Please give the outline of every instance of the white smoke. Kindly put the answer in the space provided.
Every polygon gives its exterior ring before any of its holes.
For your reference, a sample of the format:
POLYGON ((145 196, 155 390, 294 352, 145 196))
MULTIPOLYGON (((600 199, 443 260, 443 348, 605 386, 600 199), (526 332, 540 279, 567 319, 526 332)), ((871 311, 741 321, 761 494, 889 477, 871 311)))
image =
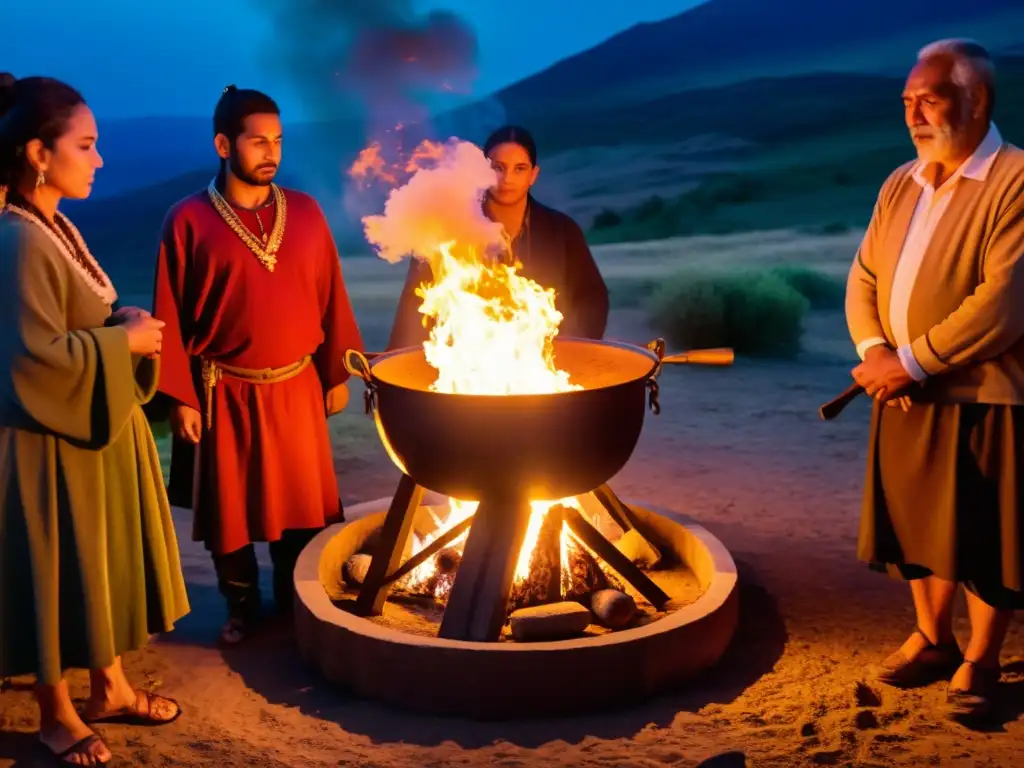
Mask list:
POLYGON ((487 218, 482 209, 483 196, 496 182, 496 174, 489 161, 477 145, 453 137, 441 147, 440 155, 427 167, 419 168, 404 185, 391 191, 385 204, 383 214, 368 216, 363 219, 366 238, 382 258, 393 264, 410 255, 429 262, 436 258, 440 245, 454 240, 462 247, 474 247, 480 255, 505 247, 502 225, 487 218))

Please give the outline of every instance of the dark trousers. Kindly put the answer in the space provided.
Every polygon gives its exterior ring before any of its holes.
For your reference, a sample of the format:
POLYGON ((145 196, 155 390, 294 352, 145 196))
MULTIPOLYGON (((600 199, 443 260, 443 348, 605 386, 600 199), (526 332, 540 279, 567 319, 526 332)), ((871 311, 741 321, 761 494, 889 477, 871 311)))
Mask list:
MULTIPOLYGON (((254 546, 250 544, 242 548, 226 554, 212 556, 218 580, 219 591, 227 600, 229 616, 245 621, 259 619, 261 599, 258 578, 258 567, 254 546)), ((273 567, 273 591, 277 612, 286 615, 291 615, 293 591, 293 574, 297 559, 302 550, 322 529, 295 529, 284 531, 280 540, 269 543, 269 552, 273 567)))

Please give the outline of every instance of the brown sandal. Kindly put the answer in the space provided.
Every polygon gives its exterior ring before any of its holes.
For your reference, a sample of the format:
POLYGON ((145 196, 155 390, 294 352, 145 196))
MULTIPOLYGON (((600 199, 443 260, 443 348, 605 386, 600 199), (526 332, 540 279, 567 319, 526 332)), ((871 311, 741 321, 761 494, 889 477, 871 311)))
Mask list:
POLYGON ((93 754, 92 747, 96 744, 102 744, 110 754, 109 748, 103 738, 96 733, 91 733, 58 754, 41 740, 39 745, 53 761, 57 765, 63 766, 70 765, 78 765, 68 758, 78 755, 85 756, 95 761, 95 765, 107 765, 113 758, 112 752, 106 760, 101 760, 93 754))
POLYGON ((941 680, 948 680, 963 662, 962 652, 956 641, 936 644, 917 626, 914 631, 926 641, 926 647, 911 660, 898 650, 889 656, 882 664, 876 678, 878 682, 891 686, 905 689, 923 687, 941 680))
POLYGON ((87 724, 102 723, 111 723, 133 725, 164 725, 172 723, 180 717, 182 710, 178 702, 173 699, 144 691, 136 688, 136 700, 135 705, 82 718, 87 724), (169 717, 154 717, 154 704, 158 710, 165 706, 173 707, 173 715, 169 717))
POLYGON ((959 720, 971 720, 985 718, 992 712, 1001 676, 1001 666, 987 667, 965 658, 962 665, 969 665, 973 670, 972 682, 968 689, 950 687, 947 691, 946 704, 947 713, 950 719, 959 720))

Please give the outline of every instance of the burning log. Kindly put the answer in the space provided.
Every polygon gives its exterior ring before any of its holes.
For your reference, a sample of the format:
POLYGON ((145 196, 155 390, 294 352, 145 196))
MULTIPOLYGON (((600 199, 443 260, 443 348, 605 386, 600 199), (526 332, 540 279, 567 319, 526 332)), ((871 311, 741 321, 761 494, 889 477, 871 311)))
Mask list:
POLYGON ((386 583, 398 581, 421 565, 437 553, 441 552, 449 544, 463 534, 472 525, 473 517, 471 516, 447 530, 414 555, 406 560, 400 568, 386 578, 386 583))
POLYGON ((570 539, 566 553, 567 569, 563 574, 562 549, 562 536, 567 508, 557 504, 549 510, 540 528, 534 550, 531 555, 528 578, 514 586, 509 602, 509 612, 532 606, 556 603, 562 601, 575 601, 586 607, 590 606, 592 596, 596 593, 610 588, 623 592, 623 586, 614 576, 606 573, 590 551, 574 539, 570 539))
POLYGON ((343 566, 342 575, 345 582, 352 586, 360 586, 364 581, 368 572, 372 559, 371 555, 359 553, 350 557, 343 566))
POLYGON ((563 639, 581 634, 591 622, 592 616, 588 609, 575 602, 559 602, 551 604, 530 607, 515 611, 509 618, 512 635, 515 640, 521 642, 536 640, 550 640, 563 639))
POLYGON ((458 567, 462 559, 462 554, 456 549, 450 547, 441 550, 437 555, 435 562, 436 570, 425 584, 425 591, 443 601, 450 593, 455 580, 458 567))
POLYGON ((602 625, 611 629, 621 629, 628 625, 637 614, 637 606, 632 597, 618 590, 612 589, 606 589, 593 593, 591 600, 591 609, 602 625))
POLYGON ((655 568, 661 561, 661 553, 635 529, 629 529, 615 544, 616 548, 634 564, 648 570, 655 568))
POLYGON ((550 509, 541 525, 535 547, 531 555, 528 577, 521 583, 514 585, 509 602, 509 610, 514 611, 531 606, 556 603, 562 599, 561 590, 561 536, 563 525, 562 507, 556 506, 550 509))
POLYGON ((568 554, 569 568, 569 585, 565 599, 578 601, 585 605, 589 605, 590 597, 597 592, 609 588, 609 577, 601 568, 596 559, 584 548, 574 542, 570 545, 568 554))

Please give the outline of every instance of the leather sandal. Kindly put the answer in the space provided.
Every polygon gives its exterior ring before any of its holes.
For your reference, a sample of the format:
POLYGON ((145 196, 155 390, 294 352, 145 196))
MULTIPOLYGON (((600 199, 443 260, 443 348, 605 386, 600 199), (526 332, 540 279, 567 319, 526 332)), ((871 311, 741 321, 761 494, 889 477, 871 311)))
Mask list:
POLYGON ((927 686, 941 680, 948 680, 964 661, 962 652, 956 641, 937 644, 932 642, 919 626, 913 631, 922 637, 928 645, 911 660, 900 649, 890 655, 881 665, 876 677, 878 682, 894 687, 907 689, 927 686))
POLYGON ((86 724, 113 723, 132 725, 164 725, 176 721, 182 713, 181 706, 173 699, 136 688, 134 705, 111 711, 89 713, 88 706, 81 717, 86 724))
POLYGON ((982 666, 971 660, 965 658, 962 665, 969 665, 973 671, 971 684, 968 689, 950 687, 947 691, 946 704, 947 714, 950 719, 961 720, 971 720, 987 717, 993 710, 1001 676, 1001 666, 992 667, 982 666))
POLYGON ((87 763, 79 763, 77 759, 82 758, 93 760, 96 766, 108 765, 113 759, 112 754, 102 761, 94 753, 94 745, 101 745, 107 748, 107 752, 110 753, 109 747, 100 735, 94 732, 76 742, 61 752, 57 753, 45 743, 40 742, 39 746, 55 765, 61 766, 74 765, 87 765, 87 763))

